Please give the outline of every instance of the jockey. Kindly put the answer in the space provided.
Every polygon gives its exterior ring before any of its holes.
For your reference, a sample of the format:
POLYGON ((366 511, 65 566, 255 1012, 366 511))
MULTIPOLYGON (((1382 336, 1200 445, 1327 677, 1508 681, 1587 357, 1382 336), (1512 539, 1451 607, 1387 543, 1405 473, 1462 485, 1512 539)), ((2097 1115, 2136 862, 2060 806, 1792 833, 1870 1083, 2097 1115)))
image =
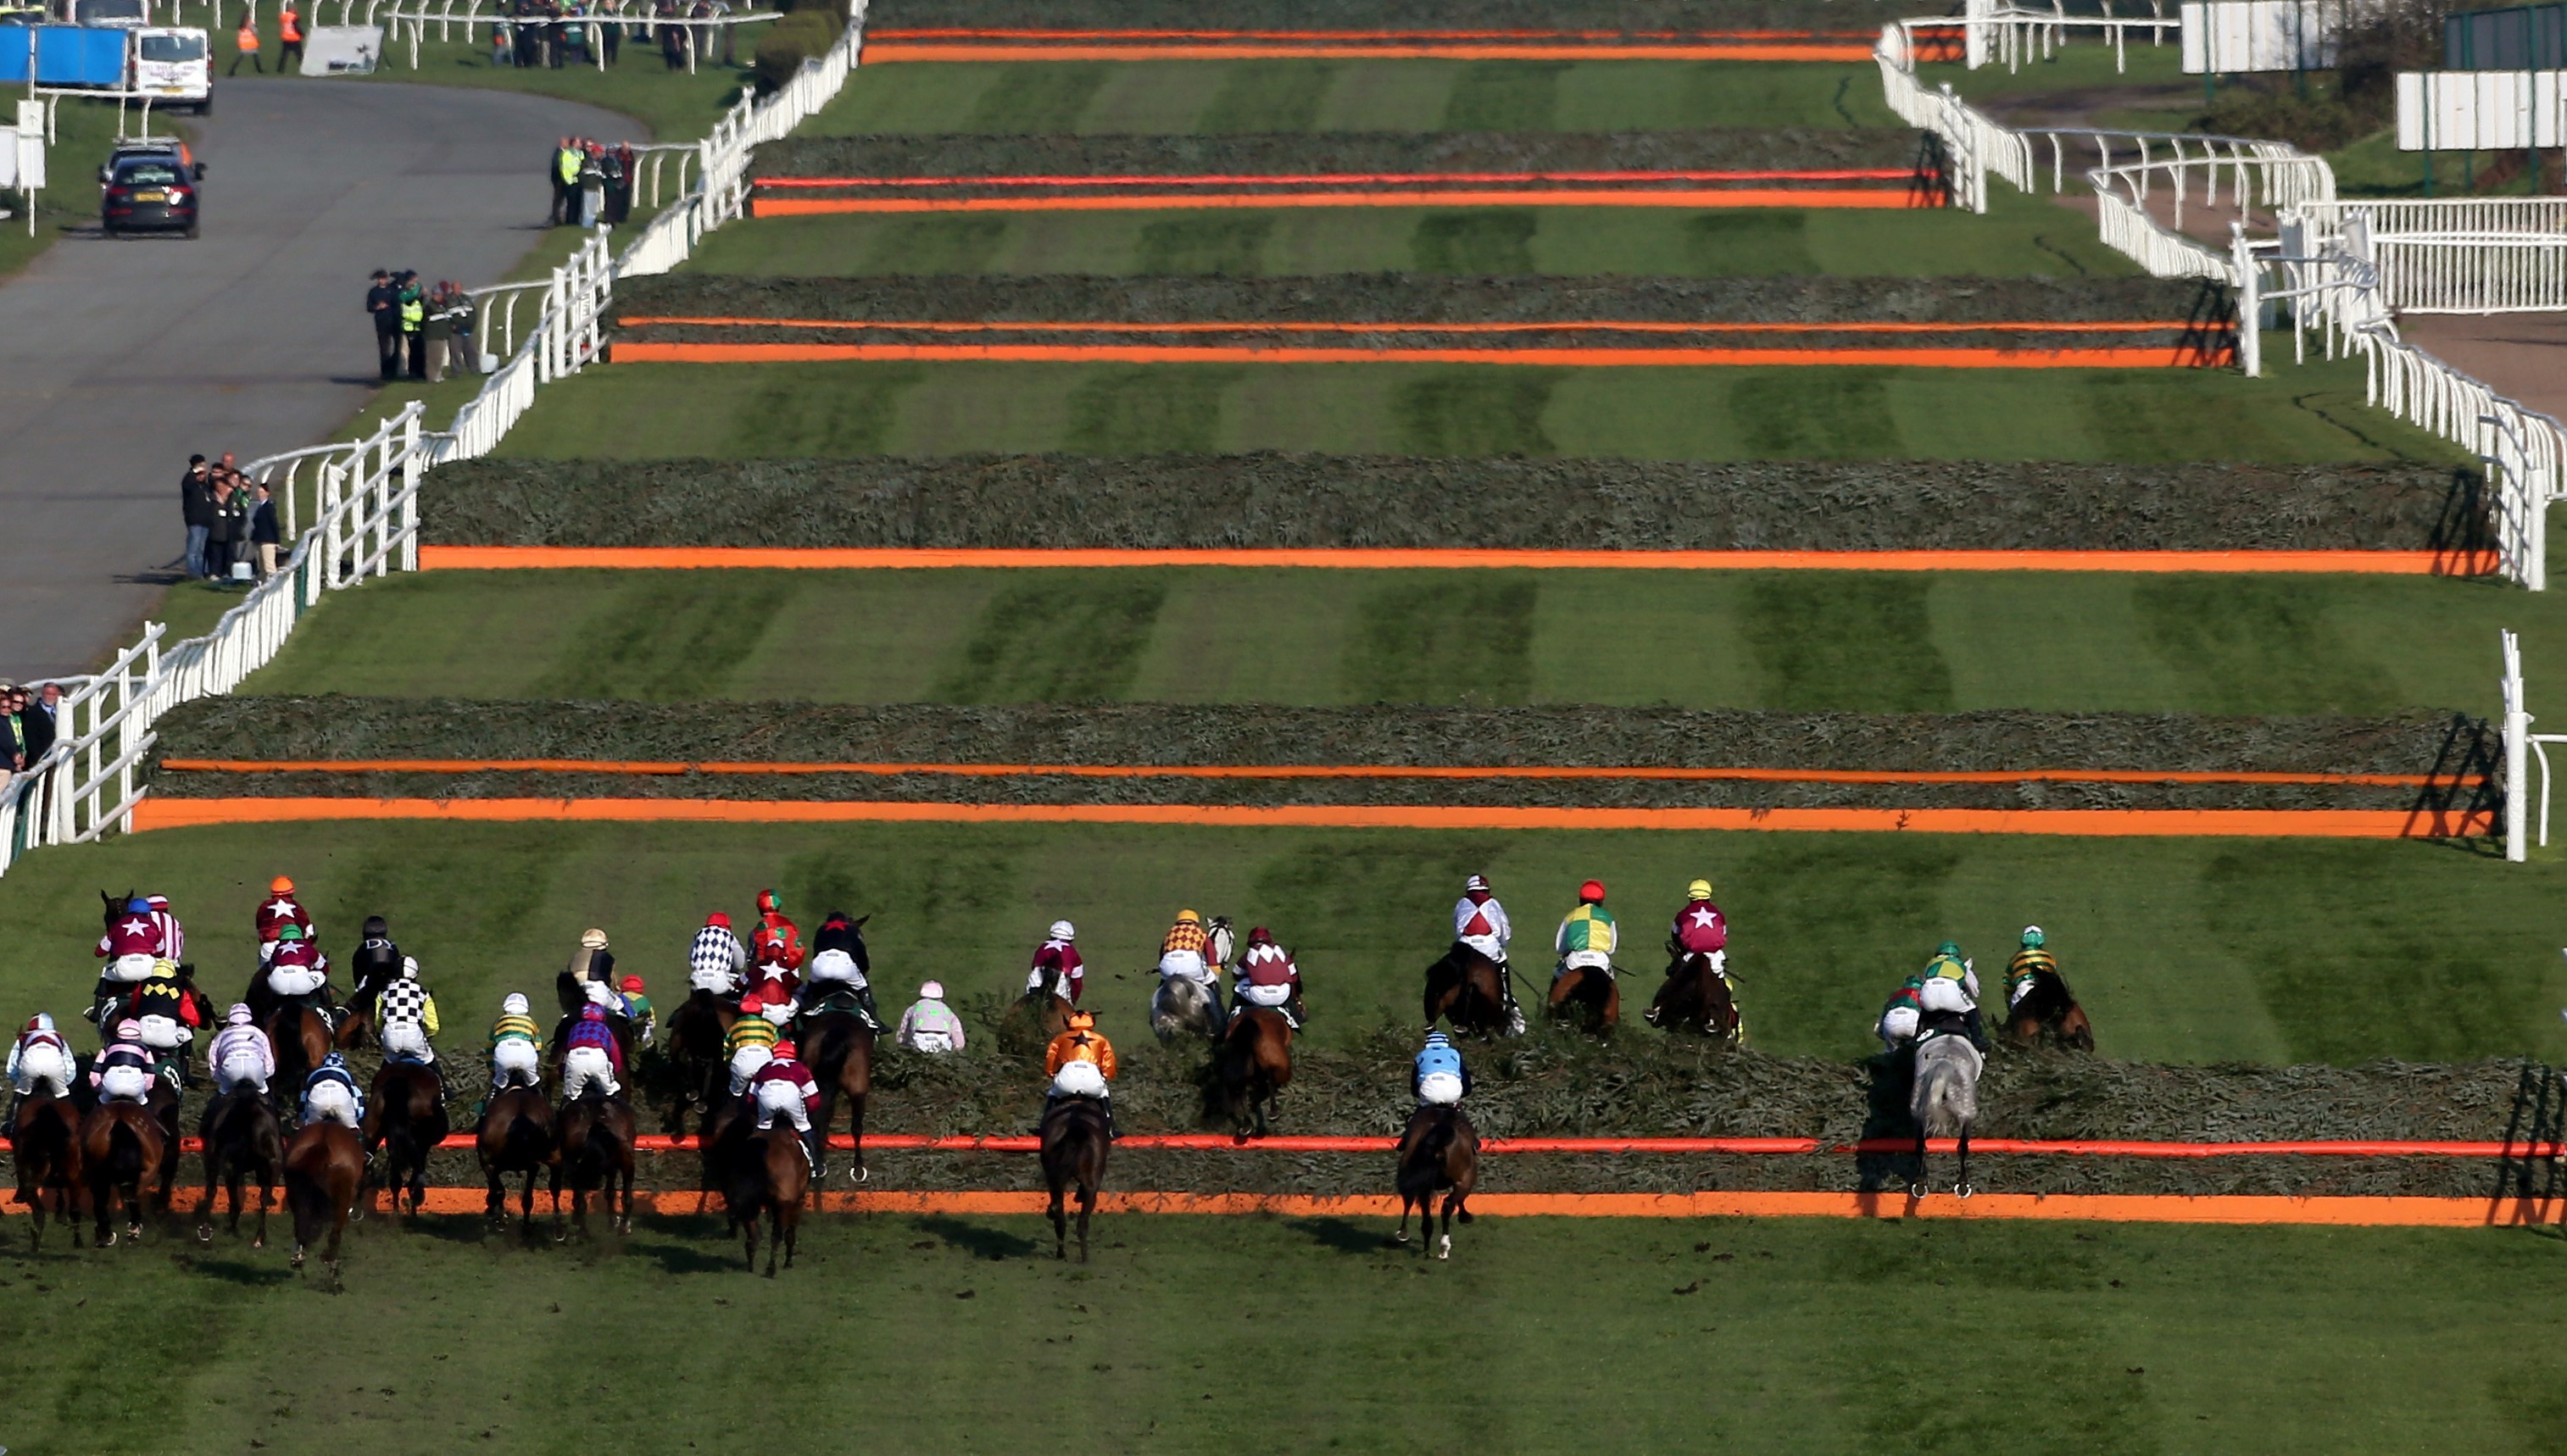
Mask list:
POLYGON ((806 953, 794 922, 783 914, 779 897, 773 889, 762 889, 755 900, 761 918, 752 940, 755 959, 760 966, 778 967, 786 972, 798 972, 803 965, 806 953))
POLYGON ((824 1176, 825 1167, 810 1113, 818 1107, 820 1098, 817 1082, 808 1068, 796 1059, 793 1043, 780 1041, 773 1046, 772 1055, 751 1080, 756 1110, 756 1125, 760 1132, 771 1128, 779 1112, 792 1121, 815 1177, 824 1176))
POLYGON ((737 995, 741 988, 742 976, 749 963, 746 949, 732 931, 729 918, 724 912, 715 911, 709 914, 704 927, 698 931, 691 945, 689 956, 691 988, 712 991, 717 998, 737 995))
POLYGON ((1668 942, 1672 972, 1676 963, 1696 954, 1707 956, 1713 970, 1726 980, 1725 953, 1727 926, 1725 918, 1712 900, 1712 886, 1708 879, 1696 878, 1687 887, 1687 903, 1677 914, 1671 926, 1668 942))
POLYGON ((742 1093, 754 1076, 770 1059, 779 1039, 775 1024, 764 1016, 760 998, 752 992, 741 1001, 739 1018, 733 1023, 725 1037, 724 1053, 730 1069, 729 1092, 734 1095, 742 1093))
POLYGON ((964 1050, 966 1043, 964 1022, 944 1003, 944 989, 938 981, 927 981, 919 989, 919 1000, 906 1010, 899 1024, 896 1039, 899 1046, 912 1051, 934 1055, 964 1050))
POLYGON ((160 930, 162 957, 173 962, 183 962, 185 942, 183 927, 171 909, 167 896, 155 893, 143 897, 152 917, 160 930))
POLYGON ((332 1008, 327 986, 328 959, 301 926, 288 921, 279 927, 277 940, 266 949, 266 985, 282 1002, 308 1001, 326 1012, 332 1008))
POLYGON ((635 1029, 639 1045, 647 1047, 656 1041, 656 1011, 645 993, 645 981, 640 975, 627 975, 622 978, 619 988, 628 1018, 635 1029))
POLYGON ((1157 970, 1163 979, 1181 978, 1192 980, 1217 996, 1219 978, 1207 959, 1211 936, 1197 911, 1182 908, 1163 941, 1157 970))
POLYGON ((583 984, 613 984, 614 958, 610 950, 607 934, 601 927, 590 927, 582 932, 578 946, 568 961, 565 973, 575 982, 583 984))
POLYGON ((268 898, 257 907, 254 917, 255 928, 260 945, 260 959, 264 964, 275 946, 282 938, 281 931, 287 924, 297 926, 306 940, 316 937, 316 927, 310 914, 294 897, 295 885, 290 877, 279 875, 271 881, 268 898))
POLYGON ((1618 947, 1618 931, 1612 916, 1604 909, 1605 887, 1600 880, 1589 879, 1580 885, 1578 905, 1565 917, 1556 935, 1555 948, 1560 959, 1555 971, 1555 982, 1571 969, 1592 969, 1613 972, 1611 957, 1618 947))
POLYGON ((149 977, 155 964, 164 957, 165 933, 147 900, 138 896, 127 900, 120 918, 109 926, 93 953, 109 962, 102 972, 102 983, 136 984, 149 977))
POLYGON ((1918 1008, 1923 1017, 1945 1012, 1965 1019, 1970 1041, 1984 1053, 1988 1048, 1978 1001, 1979 988, 1973 965, 1953 941, 1942 942, 1918 979, 1918 1008))
POLYGON ((794 998, 792 1015, 801 1016, 824 1007, 834 1000, 852 1001, 870 1027, 879 1035, 888 1028, 877 1011, 870 983, 850 953, 834 948, 817 952, 810 960, 807 976, 799 994, 794 998))
POLYGON ((861 925, 871 917, 852 918, 843 911, 832 910, 825 918, 814 934, 810 943, 810 953, 815 955, 824 950, 837 949, 853 953, 862 942, 861 925))
POLYGON ((2008 988, 2007 999, 2009 1008, 2020 1002, 2031 989, 2036 977, 2045 973, 2057 978, 2060 974, 2055 958, 2045 950, 2046 936, 2041 927, 2030 924, 2022 933, 2019 949, 2008 965, 2008 988))
POLYGON ((432 1065, 435 1059, 429 1040, 440 1031, 434 999, 420 980, 417 959, 405 956, 400 964, 398 977, 382 989, 378 1002, 378 1037, 388 1061, 398 1059, 432 1065))
POLYGON ((277 1071, 272 1045, 264 1032, 255 1026, 252 1011, 246 1004, 235 1004, 226 1012, 224 1028, 214 1037, 207 1055, 217 1096, 243 1090, 253 1090, 265 1095, 277 1071))
POLYGON ((1921 1016, 1920 995, 1923 979, 1922 975, 1909 977, 1885 1005, 1883 1012, 1876 1025, 1876 1033, 1887 1052, 1894 1052, 1915 1038, 1921 1016))
POLYGON ((114 1041, 95 1059, 89 1079, 102 1100, 124 1100, 143 1102, 147 1098, 154 1072, 154 1061, 149 1050, 141 1043, 139 1023, 129 1020, 117 1024, 114 1041))
POLYGON ((540 1087, 540 1028, 531 1017, 529 1000, 522 994, 508 994, 503 1003, 503 1014, 489 1033, 492 1094, 511 1086, 540 1087))
POLYGON ((562 1042, 561 1095, 565 1102, 576 1100, 594 1086, 609 1097, 621 1093, 618 1075, 623 1071, 621 1049, 601 1007, 592 1004, 581 1008, 578 1019, 562 1042))
POLYGON ((350 958, 352 985, 349 1005, 371 1015, 377 997, 399 976, 404 954, 390 936, 388 923, 382 915, 366 918, 361 930, 361 942, 350 958))
POLYGON ((1455 1105, 1472 1088, 1472 1077, 1463 1058, 1441 1031, 1428 1033, 1422 1050, 1416 1055, 1411 1089, 1421 1105, 1455 1105))
POLYGON ((338 1121, 353 1131, 361 1128, 363 1113, 363 1095, 342 1055, 334 1050, 326 1056, 321 1065, 308 1076, 303 1088, 300 1119, 307 1126, 326 1119, 338 1121))
POLYGON ((69 1096, 75 1061, 49 1014, 39 1013, 31 1018, 9 1052, 6 1075, 16 1093, 22 1097, 36 1094, 41 1089, 57 1096, 69 1096))
POLYGON ((1249 1004, 1281 1010, 1293 1030, 1299 1031, 1305 1019, 1298 969, 1287 951, 1277 943, 1265 926, 1251 929, 1246 950, 1240 956, 1236 967, 1233 994, 1233 1021, 1249 1004))
POLYGON ((1110 1139, 1120 1134, 1115 1130, 1109 1085, 1117 1072, 1116 1054, 1108 1041, 1094 1031, 1094 1014, 1081 1010, 1070 1013, 1069 1029, 1055 1037, 1045 1050, 1045 1074, 1053 1079, 1046 1095, 1045 1112, 1062 1097, 1080 1096, 1095 1099, 1106 1112, 1110 1139))
POLYGON ((1503 905, 1496 899, 1486 874, 1475 873, 1468 876, 1463 897, 1457 903, 1454 910, 1455 940, 1493 961, 1500 970, 1501 987, 1512 1030, 1521 1032, 1522 1018, 1516 1002, 1508 953, 1513 929, 1503 905))
POLYGON ((1025 989, 1028 994, 1040 990, 1046 973, 1054 975, 1054 994, 1076 1005, 1083 993, 1084 964, 1074 944, 1075 926, 1065 918, 1050 923, 1046 938, 1032 953, 1025 989))
POLYGON ((126 1014, 134 1018, 139 1028, 139 1038, 161 1062, 175 1066, 183 1084, 186 1048, 192 1041, 200 1015, 181 987, 173 967, 163 961, 151 979, 135 988, 125 1002, 126 1014))

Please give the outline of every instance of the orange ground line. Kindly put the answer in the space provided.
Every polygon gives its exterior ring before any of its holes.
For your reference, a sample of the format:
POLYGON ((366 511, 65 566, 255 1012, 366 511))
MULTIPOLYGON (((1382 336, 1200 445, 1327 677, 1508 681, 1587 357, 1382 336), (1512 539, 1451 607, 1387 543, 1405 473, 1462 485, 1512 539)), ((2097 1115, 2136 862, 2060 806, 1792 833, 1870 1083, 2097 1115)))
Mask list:
POLYGON ((2126 334, 2179 331, 2194 327, 2185 321, 1972 322, 1861 321, 1830 322, 1793 321, 1717 323, 1656 321, 1433 322, 1324 323, 1293 321, 1276 322, 862 321, 813 319, 666 316, 626 316, 616 322, 623 328, 670 327, 798 329, 859 332, 1196 334, 1430 334, 1485 335, 1568 333, 1619 333, 1687 336, 1709 334, 1832 334, 1924 335, 1994 333, 2126 334))
POLYGON ((1326 364, 1409 364, 1578 367, 1899 366, 1927 368, 2101 368, 2197 367, 2206 364, 2203 350, 2185 346, 2120 349, 2024 350, 1964 348, 1645 349, 1598 348, 1455 349, 1126 345, 694 344, 619 341, 612 346, 611 362, 618 364, 663 363, 755 364, 842 362, 939 362, 1326 364))
POLYGON ((2382 811, 1817 809, 1653 809, 1392 806, 1057 805, 599 798, 391 799, 315 797, 181 798, 150 796, 135 806, 132 833, 215 825, 334 821, 540 822, 1071 824, 1235 828, 1384 829, 1442 831, 1819 832, 2039 835, 2110 838, 2269 838, 2404 839, 2481 835, 2491 831, 2491 813, 2382 811))
POLYGON ((1055 45, 915 43, 875 40, 863 45, 864 64, 981 62, 1003 63, 1079 61, 1120 62, 1276 59, 1370 59, 1633 61, 1747 61, 1783 63, 1859 62, 1872 60, 1872 45, 1859 43, 1674 44, 1651 46, 1483 42, 1359 45, 1330 44, 1213 43, 1103 45, 1055 45))
MULTIPOLYGON (((2545 1200, 2404 1196, 2298 1197, 2271 1195, 2050 1195, 1985 1192, 1965 1201, 1943 1194, 1916 1201, 1896 1193, 1709 1191, 1679 1194, 1482 1193, 1470 1200, 1475 1213, 1499 1217, 1946 1219, 2453 1228, 2538 1226, 2557 1220, 2560 1209, 2545 1200)), ((1390 1195, 1315 1195, 1106 1190, 1098 1202, 1102 1214, 1340 1216, 1397 1219, 1399 1201, 1390 1195)), ((1043 1212, 1043 1192, 1008 1190, 910 1191, 816 1192, 810 1206, 827 1213, 1024 1216, 1043 1212)), ((636 1190, 637 1207, 661 1215, 719 1214, 719 1199, 694 1191, 636 1190)), ((428 1188, 425 1209, 435 1214, 477 1214, 485 1208, 486 1190, 466 1187, 428 1188)), ((201 1186, 173 1190, 172 1208, 192 1212, 203 1202, 201 1186)), ((270 1227, 271 1243, 290 1238, 290 1223, 280 1205, 270 1227)), ((550 1197, 539 1195, 534 1204, 539 1220, 552 1217, 550 1197)), ((25 1207, 10 1200, 0 1207, 21 1214, 25 1207)), ((513 1217, 517 1206, 513 1187, 506 1206, 513 1217)))
POLYGON ((2377 774, 2124 770, 1888 771, 1724 767, 1275 765, 1177 765, 1155 766, 970 763, 658 761, 535 759, 493 760, 435 759, 246 760, 163 758, 162 771, 218 773, 590 773, 641 776, 718 775, 799 776, 830 774, 985 778, 1055 777, 1099 779, 1401 780, 1593 780, 1616 781, 1827 783, 1862 785, 2054 783, 2356 786, 2383 787, 2476 786, 2486 782, 2483 775, 2377 774))
POLYGON ((420 547, 421 570, 708 569, 858 570, 1028 569, 1160 569, 1194 567, 1348 570, 1567 570, 2021 572, 2416 575, 2483 576, 2494 569, 2493 557, 2411 551, 1634 551, 1467 549, 970 549, 471 546, 428 545, 420 547))
POLYGON ((811 176, 758 176, 751 183, 758 188, 805 189, 999 186, 1032 187, 1254 185, 1278 186, 1499 183, 1514 185, 1542 182, 1616 183, 1660 183, 1677 181, 1861 180, 1912 180, 1921 174, 1920 166, 1908 167, 1705 170, 1683 169, 1555 170, 1532 172, 1290 173, 1174 173, 811 176))
POLYGON ((1517 29, 1334 29, 1328 30, 1209 29, 886 27, 867 29, 867 39, 904 42, 931 39, 1054 40, 1073 41, 1134 40, 1298 40, 1321 41, 1394 40, 1449 41, 1492 40, 1579 40, 1617 42, 1645 40, 1799 40, 1828 38, 1870 41, 1873 33, 1854 30, 1744 30, 1740 29, 1667 31, 1517 29))
POLYGON ((752 217, 844 213, 880 213, 1220 210, 1294 208, 1476 207, 1574 207, 1895 209, 1942 204, 1892 187, 1865 188, 1758 188, 1583 190, 1454 190, 981 197, 751 197, 752 217))

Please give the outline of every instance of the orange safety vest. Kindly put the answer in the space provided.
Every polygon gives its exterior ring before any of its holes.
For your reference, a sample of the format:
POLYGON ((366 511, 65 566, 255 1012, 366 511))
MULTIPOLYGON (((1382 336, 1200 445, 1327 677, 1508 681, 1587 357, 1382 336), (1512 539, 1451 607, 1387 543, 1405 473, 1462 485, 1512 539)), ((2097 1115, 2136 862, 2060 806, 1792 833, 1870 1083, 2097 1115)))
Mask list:
POLYGON ((236 33, 236 50, 245 53, 254 52, 260 49, 259 35, 254 23, 244 23, 236 33))
POLYGON ((282 11, 279 17, 282 42, 299 45, 304 39, 299 23, 299 16, 296 11, 289 7, 282 11))

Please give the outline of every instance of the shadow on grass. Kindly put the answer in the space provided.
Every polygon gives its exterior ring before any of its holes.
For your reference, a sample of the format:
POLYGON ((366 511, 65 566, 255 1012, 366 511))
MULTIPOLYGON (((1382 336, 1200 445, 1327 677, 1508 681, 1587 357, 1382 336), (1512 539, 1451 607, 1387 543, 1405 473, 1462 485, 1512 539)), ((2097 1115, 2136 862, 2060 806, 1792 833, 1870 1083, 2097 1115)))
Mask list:
MULTIPOLYGON (((193 1272, 243 1288, 272 1288, 294 1283, 298 1273, 284 1264, 281 1255, 278 1263, 271 1265, 253 1263, 246 1260, 197 1258, 192 1261, 193 1272)), ((285 1245, 290 1254, 290 1238, 285 1245)))
POLYGON ((951 1217, 928 1217, 917 1220, 917 1228, 949 1245, 965 1251, 980 1259, 996 1261, 1011 1258, 1028 1258, 1047 1251, 1034 1240, 997 1229, 951 1217))
POLYGON ((1374 1255, 1398 1247, 1389 1229, 1363 1226, 1341 1216, 1285 1220, 1286 1226, 1305 1235, 1318 1245, 1346 1255, 1374 1255))

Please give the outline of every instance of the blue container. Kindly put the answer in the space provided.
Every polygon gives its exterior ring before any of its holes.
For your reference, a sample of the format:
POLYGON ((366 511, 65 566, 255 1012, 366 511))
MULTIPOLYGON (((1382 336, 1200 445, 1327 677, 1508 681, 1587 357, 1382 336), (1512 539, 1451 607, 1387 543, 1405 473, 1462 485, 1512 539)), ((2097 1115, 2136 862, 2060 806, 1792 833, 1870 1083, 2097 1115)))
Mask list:
POLYGON ((39 86, 121 88, 125 75, 125 56, 129 32, 121 28, 52 26, 38 28, 36 52, 36 81, 39 86))

